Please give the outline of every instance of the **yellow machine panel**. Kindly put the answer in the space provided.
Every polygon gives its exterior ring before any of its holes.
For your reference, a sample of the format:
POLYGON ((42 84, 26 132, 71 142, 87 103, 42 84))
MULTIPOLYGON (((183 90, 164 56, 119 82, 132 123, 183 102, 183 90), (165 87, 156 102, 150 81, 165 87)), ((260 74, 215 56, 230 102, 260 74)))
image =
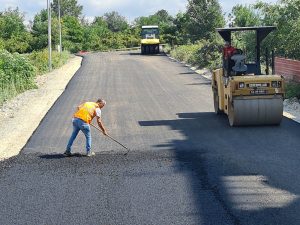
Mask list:
POLYGON ((153 45, 160 44, 160 40, 158 39, 142 39, 141 42, 142 45, 153 45))

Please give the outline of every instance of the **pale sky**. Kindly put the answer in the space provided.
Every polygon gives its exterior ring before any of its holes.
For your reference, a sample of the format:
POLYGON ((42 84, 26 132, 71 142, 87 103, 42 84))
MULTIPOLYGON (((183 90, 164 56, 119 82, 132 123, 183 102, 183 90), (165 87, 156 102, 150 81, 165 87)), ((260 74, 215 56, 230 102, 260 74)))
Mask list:
MULTIPOLYGON (((83 6, 83 14, 88 18, 92 18, 95 16, 102 16, 105 12, 118 11, 121 15, 126 17, 129 22, 140 16, 148 16, 153 14, 159 10, 163 9, 167 10, 170 14, 174 16, 180 11, 184 12, 187 4, 187 0, 121 0, 78 0, 78 3, 83 6)), ((38 13, 42 9, 47 7, 47 0, 0 0, 0 11, 4 11, 6 9, 10 7, 14 8, 18 7, 20 11, 25 13, 26 19, 27 21, 33 19, 34 15, 38 13)), ((230 12, 233 6, 237 4, 248 4, 255 3, 257 0, 249 0, 245 1, 237 0, 219 0, 220 3, 224 12, 230 12)), ((277 2, 277 0, 263 0, 263 2, 277 2)))

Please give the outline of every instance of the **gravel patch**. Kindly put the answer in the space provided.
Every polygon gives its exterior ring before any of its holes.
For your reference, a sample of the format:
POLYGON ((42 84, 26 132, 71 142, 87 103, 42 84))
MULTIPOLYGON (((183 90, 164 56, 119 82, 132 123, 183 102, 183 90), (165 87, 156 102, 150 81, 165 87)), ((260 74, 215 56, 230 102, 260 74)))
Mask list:
POLYGON ((299 123, 300 123, 300 103, 298 99, 296 98, 291 98, 293 99, 288 99, 284 100, 284 116, 285 116, 299 123))

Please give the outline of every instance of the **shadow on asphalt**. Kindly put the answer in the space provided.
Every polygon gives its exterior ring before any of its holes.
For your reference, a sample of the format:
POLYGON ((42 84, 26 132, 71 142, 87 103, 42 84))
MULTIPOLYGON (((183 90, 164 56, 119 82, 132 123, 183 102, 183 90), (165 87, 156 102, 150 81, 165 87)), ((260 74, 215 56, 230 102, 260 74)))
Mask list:
POLYGON ((207 83, 197 83, 185 84, 188 85, 195 85, 198 86, 196 85, 205 86, 210 86, 211 84, 211 82, 207 83))
POLYGON ((65 158, 80 157, 87 157, 84 155, 79 153, 75 153, 70 156, 66 156, 63 154, 48 154, 40 155, 39 157, 43 159, 60 159, 65 158))
POLYGON ((153 147, 168 147, 174 151, 179 166, 185 163, 186 167, 177 169, 192 172, 188 180, 192 189, 196 205, 202 213, 199 216, 200 224, 214 224, 209 214, 209 202, 198 189, 210 191, 221 205, 234 224, 276 224, 280 225, 293 224, 300 224, 300 203, 297 197, 300 193, 299 167, 300 125, 294 121, 284 118, 280 126, 233 127, 229 126, 227 116, 223 115, 219 116, 209 112, 205 113, 177 113, 178 119, 174 120, 139 121, 140 126, 144 127, 151 126, 166 126, 181 133, 185 136, 184 140, 173 140, 167 143, 162 143, 153 147))
POLYGON ((151 57, 154 56, 166 56, 166 54, 165 53, 153 54, 142 55, 140 52, 130 52, 128 53, 120 53, 120 55, 124 55, 137 56, 151 57))
POLYGON ((192 71, 193 72, 186 72, 178 73, 182 75, 191 74, 196 74, 196 73, 192 71))

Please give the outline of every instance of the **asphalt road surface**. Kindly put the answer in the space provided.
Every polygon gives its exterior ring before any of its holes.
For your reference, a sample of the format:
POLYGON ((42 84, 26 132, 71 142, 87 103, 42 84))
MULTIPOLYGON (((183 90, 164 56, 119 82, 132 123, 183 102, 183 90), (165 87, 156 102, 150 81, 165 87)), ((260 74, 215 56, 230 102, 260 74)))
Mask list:
MULTIPOLYGON (((41 225, 64 224, 93 224, 114 225, 118 224, 139 225, 183 225, 187 224, 204 225, 293 225, 300 224, 300 150, 300 125, 285 118, 280 126, 243 127, 235 128, 230 127, 226 116, 218 116, 214 114, 210 82, 181 64, 173 61, 163 55, 151 56, 142 56, 136 52, 94 53, 85 57, 81 68, 70 82, 65 92, 50 110, 19 156, 0 163, 0 224, 36 224, 41 225), (72 130, 71 117, 77 105, 85 101, 95 100, 100 97, 107 99, 107 104, 102 111, 104 123, 112 136, 130 148, 131 152, 123 157, 124 149, 92 128, 93 148, 96 153, 96 157, 90 158, 77 156, 68 158, 62 157, 67 142, 72 130)), ((73 152, 84 153, 85 137, 81 133, 74 143, 73 152)))

